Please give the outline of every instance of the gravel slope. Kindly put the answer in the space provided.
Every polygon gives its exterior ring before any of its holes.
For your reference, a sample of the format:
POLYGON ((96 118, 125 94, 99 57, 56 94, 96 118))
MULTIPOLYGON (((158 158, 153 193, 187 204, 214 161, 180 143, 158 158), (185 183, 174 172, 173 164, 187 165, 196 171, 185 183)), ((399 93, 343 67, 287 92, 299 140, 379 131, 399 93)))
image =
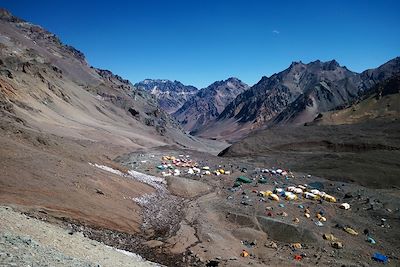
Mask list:
POLYGON ((0 206, 0 266, 86 266, 110 266, 114 267, 123 266, 133 266, 137 267, 146 266, 158 266, 157 264, 146 261, 137 255, 126 251, 121 251, 84 237, 81 233, 75 233, 71 234, 66 230, 42 221, 28 217, 15 211, 8 207, 0 206))

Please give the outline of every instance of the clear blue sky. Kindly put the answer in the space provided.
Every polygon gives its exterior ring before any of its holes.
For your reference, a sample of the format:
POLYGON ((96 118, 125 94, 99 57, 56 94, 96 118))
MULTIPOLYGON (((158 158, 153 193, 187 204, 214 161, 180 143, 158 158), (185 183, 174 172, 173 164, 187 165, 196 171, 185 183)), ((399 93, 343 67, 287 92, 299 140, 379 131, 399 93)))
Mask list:
POLYGON ((204 87, 213 82, 235 76, 252 85, 264 75, 268 76, 284 69, 293 61, 309 62, 317 59, 324 60, 335 59, 342 65, 359 72, 369 68, 376 67, 390 59, 400 55, 400 1, 369 0, 361 1, 340 0, 334 1, 255 1, 249 0, 237 1, 233 0, 221 1, 216 0, 180 1, 167 0, 119 1, 83 1, 0 0, 0 6, 7 8, 15 15, 42 26, 58 35, 64 43, 70 44, 85 53, 89 64, 101 68, 109 69, 134 83, 147 78, 164 78, 179 81, 199 87, 204 87))

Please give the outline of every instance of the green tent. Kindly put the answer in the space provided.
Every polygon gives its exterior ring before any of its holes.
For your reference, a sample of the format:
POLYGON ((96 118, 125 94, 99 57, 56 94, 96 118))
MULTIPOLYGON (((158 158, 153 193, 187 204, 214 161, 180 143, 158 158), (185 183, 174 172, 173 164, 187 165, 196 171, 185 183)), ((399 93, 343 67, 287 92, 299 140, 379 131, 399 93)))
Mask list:
POLYGON ((233 186, 233 187, 237 187, 241 186, 242 183, 238 181, 235 181, 234 185, 233 186))
POLYGON ((257 181, 262 184, 263 184, 267 183, 267 179, 265 178, 261 178, 257 181))
POLYGON ((236 179, 237 182, 246 183, 252 183, 252 180, 244 176, 241 176, 236 179))

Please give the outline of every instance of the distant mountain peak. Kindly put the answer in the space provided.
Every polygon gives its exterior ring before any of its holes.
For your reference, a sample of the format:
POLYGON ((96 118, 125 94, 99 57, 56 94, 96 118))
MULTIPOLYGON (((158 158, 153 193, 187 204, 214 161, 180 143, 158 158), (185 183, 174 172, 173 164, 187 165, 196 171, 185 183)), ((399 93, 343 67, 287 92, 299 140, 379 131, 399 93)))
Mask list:
POLYGON ((243 82, 239 79, 235 77, 231 77, 224 80, 216 81, 207 87, 202 89, 203 90, 212 90, 216 89, 221 86, 223 86, 227 88, 228 89, 237 89, 243 87, 243 86, 245 87, 249 86, 243 82))
POLYGON ((242 82, 239 78, 233 77, 229 77, 229 78, 225 80, 225 81, 242 82))
POLYGON ((339 66, 340 66, 338 62, 334 59, 331 60, 326 62, 329 62, 331 64, 335 64, 339 66))
POLYGON ((236 96, 248 89, 250 87, 237 78, 231 77, 225 80, 216 81, 207 87, 200 90, 191 98, 178 110, 172 115, 181 123, 185 129, 194 133, 198 130, 204 127, 211 121, 215 119, 224 109, 228 104, 236 98, 236 96))
MULTIPOLYGON (((137 83, 138 84, 176 84, 183 85, 180 81, 174 80, 174 81, 167 79, 153 79, 147 78, 142 81, 137 83)), ((190 85, 189 85, 187 86, 192 86, 190 85)))
POLYGON ((289 69, 291 69, 298 66, 310 66, 308 67, 314 66, 318 66, 322 68, 326 68, 333 69, 340 67, 341 67, 339 63, 334 59, 327 61, 322 61, 318 59, 314 61, 312 61, 306 64, 301 61, 293 61, 289 67, 289 69))
POLYGON ((145 84, 157 82, 158 83, 162 83, 173 82, 167 79, 155 79, 147 78, 145 79, 140 83, 145 83, 145 84))
POLYGON ((293 67, 299 65, 304 65, 302 61, 293 61, 290 66, 291 67, 293 67))
POLYGON ((334 59, 330 61, 328 61, 324 64, 327 64, 329 69, 333 69, 331 70, 341 67, 339 63, 334 59))
POLYGON ((174 89, 174 86, 181 87, 186 87, 195 88, 194 86, 190 85, 185 85, 181 83, 182 82, 176 80, 172 81, 167 79, 152 79, 148 78, 135 84, 135 86, 142 87, 144 87, 144 89, 149 90, 153 89, 154 86, 159 87, 160 90, 169 90, 174 89))
POLYGON ((176 80, 172 81, 167 79, 146 79, 140 82, 139 82, 134 85, 135 87, 149 92, 156 97, 162 109, 163 109, 168 113, 172 113, 179 109, 189 98, 198 92, 198 90, 196 87, 189 85, 185 85, 180 82, 176 80))

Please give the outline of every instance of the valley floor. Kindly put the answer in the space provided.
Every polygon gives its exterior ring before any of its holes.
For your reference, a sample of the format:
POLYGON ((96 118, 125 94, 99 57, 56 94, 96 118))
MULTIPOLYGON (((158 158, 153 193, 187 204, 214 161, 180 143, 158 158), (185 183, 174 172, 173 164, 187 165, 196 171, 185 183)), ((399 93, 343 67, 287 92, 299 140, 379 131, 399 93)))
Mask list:
MULTIPOLYGON (((201 166, 208 166, 213 170, 221 168, 232 172, 228 175, 195 175, 181 174, 179 178, 175 176, 167 176, 168 188, 171 194, 181 197, 184 204, 182 219, 176 232, 171 228, 163 234, 150 234, 149 238, 159 241, 157 247, 185 255, 183 262, 193 262, 193 257, 199 266, 218 262, 218 266, 286 266, 301 265, 346 266, 367 266, 378 264, 371 259, 373 253, 378 252, 388 255, 392 266, 398 266, 399 244, 400 232, 396 230, 399 226, 399 211, 400 195, 398 189, 371 189, 351 183, 332 181, 315 176, 302 173, 291 173, 286 176, 260 172, 263 168, 278 169, 284 166, 266 166, 251 159, 225 158, 217 157, 194 151, 180 151, 164 148, 147 153, 137 152, 115 159, 125 166, 161 177, 163 173, 155 167, 162 163, 161 158, 165 155, 172 155, 179 158, 179 154, 187 155, 201 166), (259 197, 257 192, 303 184, 314 186, 336 197, 338 203, 331 203, 327 201, 316 201, 300 197, 294 201, 286 201, 282 196, 278 202, 265 197, 259 197), (333 249, 331 242, 323 239, 323 235, 332 233, 343 245, 343 249, 333 249), (244 183, 239 187, 233 187, 235 181, 238 176, 245 176, 254 180, 249 184, 244 183), (320 211, 328 220, 318 227, 316 215, 320 211), (346 226, 356 230, 358 234, 353 236, 345 231, 346 226), (340 203, 350 203, 350 210, 339 209, 340 203), (375 239, 376 245, 366 242, 369 235, 375 239), (243 249, 250 253, 250 257, 240 257, 243 249), (306 208, 310 212, 311 218, 304 217, 306 208), (294 243, 301 243, 301 248, 293 248, 294 243), (303 256, 299 262, 293 258, 297 255, 303 256), (261 176, 267 179, 262 183, 257 182, 261 176), (368 229, 368 235, 363 234, 368 229)), ((156 213, 143 220, 157 220, 156 213)), ((147 204, 142 207, 147 210, 147 204)))
POLYGON ((139 254, 146 260, 169 266, 314 266, 364 266, 379 265, 371 257, 376 251, 389 257, 389 266, 399 266, 400 231, 400 195, 397 188, 374 189, 351 183, 329 180, 306 173, 290 172, 283 162, 268 162, 259 157, 220 157, 208 153, 169 146, 142 149, 64 138, 3 126, 4 134, 0 137, 1 149, 0 210, 0 229, 1 263, 5 266, 35 265, 40 266, 130 266, 152 264, 133 257, 129 257, 115 250, 119 249, 139 254), (297 200, 287 201, 281 196, 279 202, 260 196, 260 192, 305 184, 319 188, 337 199, 337 203, 306 199, 299 195, 297 200), (172 156, 202 167, 209 166, 210 174, 203 174, 207 168, 200 170, 201 174, 188 174, 189 166, 175 166, 172 160, 164 156, 172 156), (332 247, 332 242, 324 239, 323 234, 332 234, 344 246, 340 249, 332 247), (236 179, 242 175, 252 180, 233 188, 236 179), (318 225, 317 213, 322 213, 327 220, 318 225), (351 208, 346 210, 338 208, 343 201, 349 203, 351 208), (212 173, 219 168, 231 173, 218 175, 212 173), (287 171, 286 175, 272 174, 279 168, 287 171), (345 230, 347 226, 354 229, 358 235, 349 234, 345 230), (180 170, 177 176, 169 175, 175 168, 180 170), (376 244, 367 243, 368 237, 374 238, 376 244), (266 167, 270 172, 261 172, 266 167), (308 211, 310 218, 304 217, 308 211), (243 250, 250 254, 243 255, 243 250))

